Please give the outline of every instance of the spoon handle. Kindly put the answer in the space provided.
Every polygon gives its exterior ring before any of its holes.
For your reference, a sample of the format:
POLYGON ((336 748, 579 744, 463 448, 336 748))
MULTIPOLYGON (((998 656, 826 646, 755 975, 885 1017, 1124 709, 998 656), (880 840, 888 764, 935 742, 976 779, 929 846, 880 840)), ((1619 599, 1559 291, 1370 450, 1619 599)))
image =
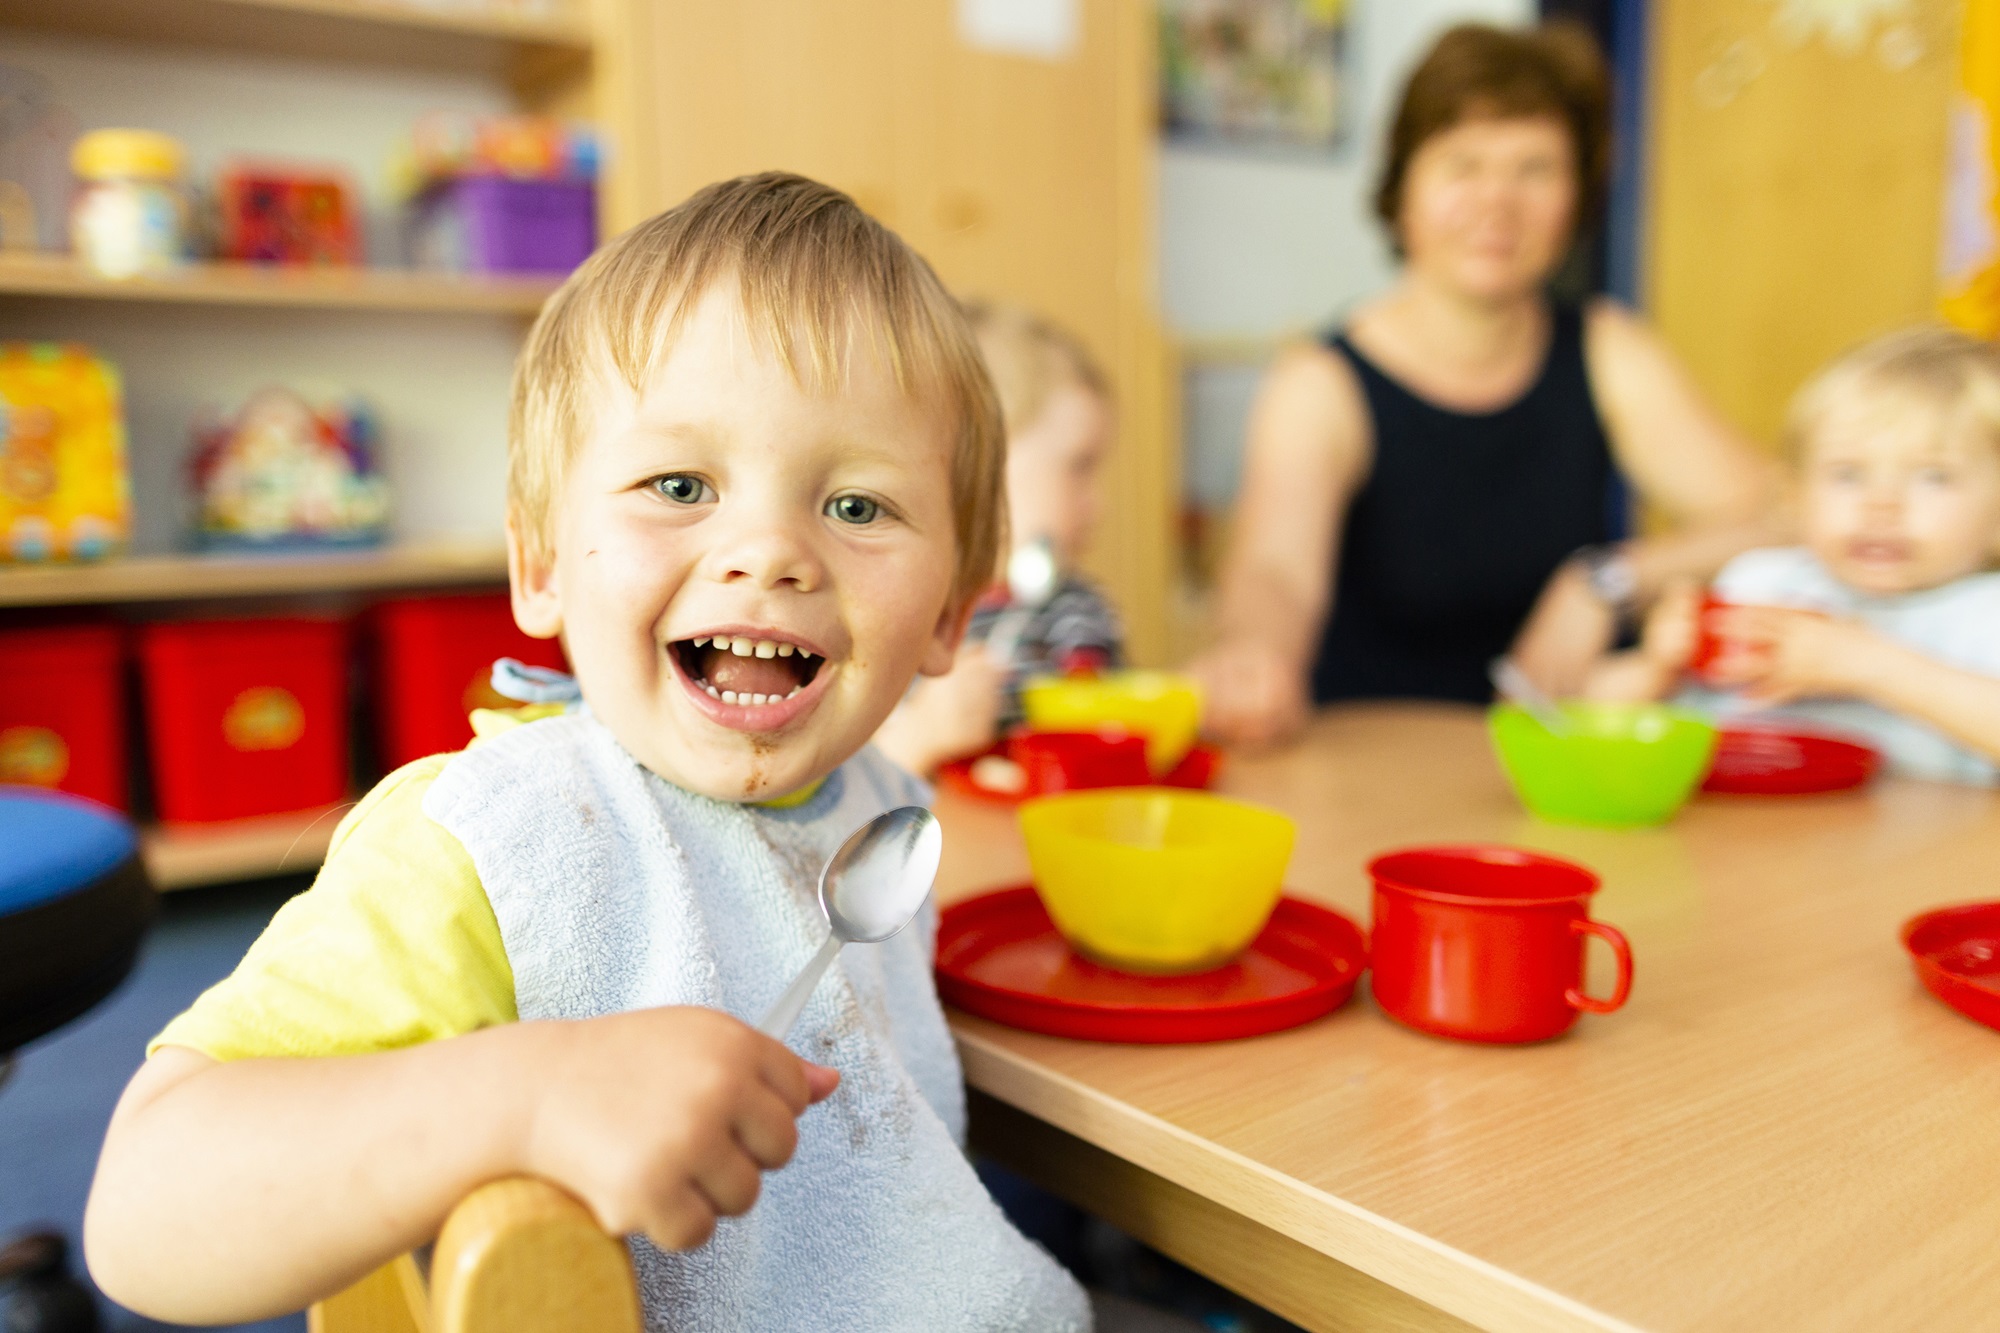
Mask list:
POLYGON ((770 1009, 757 1026, 758 1031, 779 1041, 784 1040, 842 946, 838 937, 829 933, 826 941, 770 1009))

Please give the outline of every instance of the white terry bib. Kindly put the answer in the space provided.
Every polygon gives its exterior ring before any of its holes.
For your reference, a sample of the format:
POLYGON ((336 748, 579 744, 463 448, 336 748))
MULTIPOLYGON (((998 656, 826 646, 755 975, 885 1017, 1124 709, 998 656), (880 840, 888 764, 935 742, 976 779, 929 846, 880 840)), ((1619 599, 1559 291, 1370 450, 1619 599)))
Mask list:
MULTIPOLYGON (((449 762, 426 795, 424 811, 466 847, 494 909, 512 970, 521 1019, 579 1019, 657 1005, 702 1005, 754 1022, 825 939, 815 888, 820 867, 848 834, 884 809, 925 801, 922 786, 868 749, 834 772, 808 802, 785 810, 733 804, 690 794, 646 770, 587 712, 530 723, 471 748, 449 762)), ((839 1090, 801 1117, 799 1148, 788 1166, 766 1176, 762 1196, 746 1217, 723 1220, 708 1245, 669 1254, 636 1237, 631 1244, 650 1330, 1087 1330, 1090 1320, 1082 1291, 1048 1256, 1015 1231, 986 1194, 962 1153, 965 1113, 961 1073, 930 975, 936 916, 929 904, 916 922, 885 944, 848 947, 814 994, 791 1037, 793 1049, 842 1073, 839 1090)))

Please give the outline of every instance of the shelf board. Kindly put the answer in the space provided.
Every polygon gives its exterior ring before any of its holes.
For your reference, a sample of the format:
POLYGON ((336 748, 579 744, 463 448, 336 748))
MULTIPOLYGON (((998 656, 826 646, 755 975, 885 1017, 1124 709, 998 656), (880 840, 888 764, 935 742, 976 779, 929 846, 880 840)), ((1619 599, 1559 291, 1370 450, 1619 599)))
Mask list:
POLYGON ((64 255, 0 251, 0 296, 434 313, 534 315, 559 282, 560 278, 466 275, 355 267, 285 267, 230 263, 196 263, 168 273, 107 280, 64 255))
POLYGON ((165 891, 279 874, 314 871, 324 858, 339 818, 351 807, 351 802, 318 809, 203 825, 154 825, 141 831, 141 851, 156 888, 165 891))
POLYGON ((592 39, 589 21, 577 10, 544 14, 398 0, 0 0, 0 25, 90 36, 156 41, 311 58, 507 74, 527 60, 546 62, 551 56, 579 62, 587 58, 592 39))
POLYGON ((506 581, 505 551, 498 543, 405 543, 366 551, 297 553, 277 555, 181 555, 116 558, 93 564, 0 566, 0 607, 122 603, 290 594, 404 587, 498 584, 506 581))

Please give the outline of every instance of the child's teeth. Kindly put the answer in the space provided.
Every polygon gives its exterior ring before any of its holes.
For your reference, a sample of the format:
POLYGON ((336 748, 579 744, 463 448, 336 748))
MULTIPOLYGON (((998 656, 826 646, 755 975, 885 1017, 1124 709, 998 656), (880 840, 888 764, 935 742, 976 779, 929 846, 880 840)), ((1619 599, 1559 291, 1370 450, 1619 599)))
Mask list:
POLYGON ((704 636, 696 638, 692 641, 694 646, 698 648, 705 646, 710 642, 709 638, 704 636))
POLYGON ((717 688, 712 684, 704 683, 703 687, 710 696, 714 698, 720 699, 721 695, 717 688))
POLYGON ((729 648, 733 655, 740 656, 751 656, 754 650, 754 641, 744 637, 739 636, 732 639, 729 644, 729 648))
POLYGON ((755 645, 755 655, 761 659, 769 659, 777 656, 777 644, 771 641, 758 641, 755 645))
POLYGON ((794 651, 794 646, 788 643, 781 643, 776 646, 777 655, 781 657, 789 657, 793 655, 794 651))
POLYGON ((720 698, 724 703, 734 705, 739 702, 739 695, 734 691, 730 691, 726 690, 721 693, 720 698))

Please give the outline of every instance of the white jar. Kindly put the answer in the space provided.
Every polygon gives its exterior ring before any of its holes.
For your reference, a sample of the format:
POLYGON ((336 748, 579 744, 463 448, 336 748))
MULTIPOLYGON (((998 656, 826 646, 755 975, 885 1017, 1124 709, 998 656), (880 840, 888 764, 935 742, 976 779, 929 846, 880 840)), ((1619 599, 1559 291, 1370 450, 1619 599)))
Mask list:
POLYGON ((82 184, 71 210, 71 240, 77 258, 103 277, 122 278, 178 266, 184 257, 187 205, 178 184, 185 156, 179 143, 167 135, 141 130, 105 129, 86 134, 73 146, 72 167, 82 184))

